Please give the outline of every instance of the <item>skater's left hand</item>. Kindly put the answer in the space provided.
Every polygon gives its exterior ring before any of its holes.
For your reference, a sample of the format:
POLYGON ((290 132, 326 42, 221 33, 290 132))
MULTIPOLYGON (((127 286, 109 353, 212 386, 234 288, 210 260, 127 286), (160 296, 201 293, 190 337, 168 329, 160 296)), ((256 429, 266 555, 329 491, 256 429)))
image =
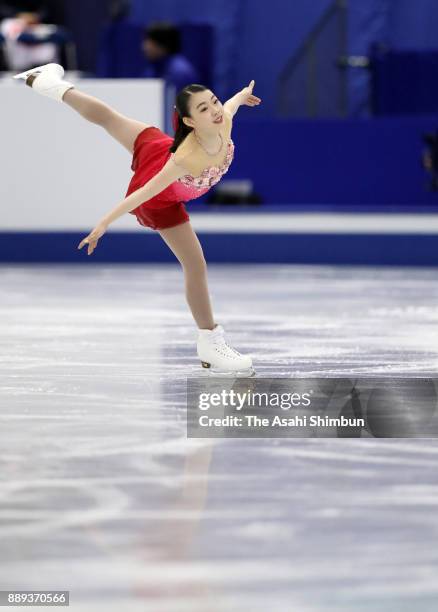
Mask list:
POLYGON ((258 105, 262 102, 260 98, 252 94, 253 88, 256 83, 253 79, 248 86, 241 90, 242 100, 241 105, 254 106, 258 105))
POLYGON ((87 237, 82 240, 78 246, 78 249, 80 249, 86 244, 88 244, 88 255, 92 254, 96 247, 99 239, 106 231, 108 226, 104 222, 100 222, 92 231, 87 237))

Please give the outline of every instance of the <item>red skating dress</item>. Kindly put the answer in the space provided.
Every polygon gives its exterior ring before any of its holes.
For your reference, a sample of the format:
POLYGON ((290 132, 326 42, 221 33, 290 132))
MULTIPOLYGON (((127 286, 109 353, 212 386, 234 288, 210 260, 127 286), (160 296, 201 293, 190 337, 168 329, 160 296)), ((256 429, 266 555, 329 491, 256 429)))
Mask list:
MULTIPOLYGON (((228 170, 234 156, 234 144, 230 137, 227 147, 225 162, 221 167, 213 166, 205 169, 200 176, 194 177, 189 174, 179 178, 165 189, 130 212, 137 217, 138 222, 142 225, 156 230, 172 227, 184 223, 190 219, 185 207, 185 202, 199 197, 206 193, 212 186, 219 182, 221 178, 228 170)), ((139 134, 135 141, 131 168, 134 172, 127 191, 126 197, 144 185, 163 168, 172 154, 169 149, 174 139, 163 132, 157 127, 148 127, 139 134)))

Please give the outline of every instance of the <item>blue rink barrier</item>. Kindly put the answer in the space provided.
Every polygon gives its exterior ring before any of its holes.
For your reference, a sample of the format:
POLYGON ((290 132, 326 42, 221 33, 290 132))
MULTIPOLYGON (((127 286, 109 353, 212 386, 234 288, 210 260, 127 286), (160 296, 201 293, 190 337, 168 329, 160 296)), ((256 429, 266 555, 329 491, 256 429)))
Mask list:
MULTIPOLYGON (((192 224, 201 241, 207 261, 213 263, 282 263, 315 264, 438 266, 438 212, 429 209, 425 212, 411 211, 385 213, 379 212, 323 211, 277 212, 278 208, 267 213, 265 209, 259 212, 237 210, 228 212, 190 213, 192 224)), ((87 256, 86 247, 78 251, 77 246, 91 228, 82 231, 0 231, 0 263, 73 263, 77 264, 108 263, 176 262, 175 258, 157 232, 134 226, 132 231, 118 231, 111 229, 101 240, 92 256, 87 256)))

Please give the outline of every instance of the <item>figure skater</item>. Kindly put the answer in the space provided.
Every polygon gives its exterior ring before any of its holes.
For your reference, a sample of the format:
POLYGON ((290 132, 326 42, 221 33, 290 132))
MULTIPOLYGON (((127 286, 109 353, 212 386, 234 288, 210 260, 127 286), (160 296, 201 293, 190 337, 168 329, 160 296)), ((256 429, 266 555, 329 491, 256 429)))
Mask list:
POLYGON ((201 245, 193 229, 184 203, 206 193, 228 170, 234 156, 234 144, 231 139, 232 119, 240 105, 255 106, 262 100, 253 94, 254 80, 222 105, 213 92, 202 85, 192 84, 185 87, 177 94, 173 119, 174 139, 159 129, 122 115, 101 101, 78 90, 73 84, 63 80, 64 68, 57 64, 47 64, 19 74, 13 78, 23 79, 34 91, 68 105, 89 121, 101 126, 132 154, 132 169, 134 173, 124 200, 101 219, 94 229, 78 244, 78 250, 88 244, 88 255, 92 254, 110 224, 125 213, 134 214, 141 225, 157 230, 181 264, 184 274, 186 299, 198 328, 197 353, 203 367, 211 374, 229 374, 233 376, 254 376, 251 356, 242 355, 226 342, 223 326, 214 321, 208 288, 206 263, 201 245))

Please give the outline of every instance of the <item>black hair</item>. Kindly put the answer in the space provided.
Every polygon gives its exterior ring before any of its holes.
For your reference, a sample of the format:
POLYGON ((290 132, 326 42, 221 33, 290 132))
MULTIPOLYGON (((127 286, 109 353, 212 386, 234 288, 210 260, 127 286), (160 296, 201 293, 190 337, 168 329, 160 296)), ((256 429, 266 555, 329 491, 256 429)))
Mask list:
POLYGON ((189 84, 182 89, 176 96, 175 109, 177 111, 178 125, 174 137, 174 141, 169 150, 171 152, 175 152, 179 146, 186 137, 193 129, 185 124, 183 121, 183 117, 190 117, 189 106, 189 101, 193 93, 195 93, 207 90, 206 86, 199 84, 189 84))
POLYGON ((181 48, 181 38, 179 28, 170 22, 162 21, 157 21, 152 23, 144 29, 144 39, 150 39, 166 49, 169 54, 175 54, 180 52, 181 48))

